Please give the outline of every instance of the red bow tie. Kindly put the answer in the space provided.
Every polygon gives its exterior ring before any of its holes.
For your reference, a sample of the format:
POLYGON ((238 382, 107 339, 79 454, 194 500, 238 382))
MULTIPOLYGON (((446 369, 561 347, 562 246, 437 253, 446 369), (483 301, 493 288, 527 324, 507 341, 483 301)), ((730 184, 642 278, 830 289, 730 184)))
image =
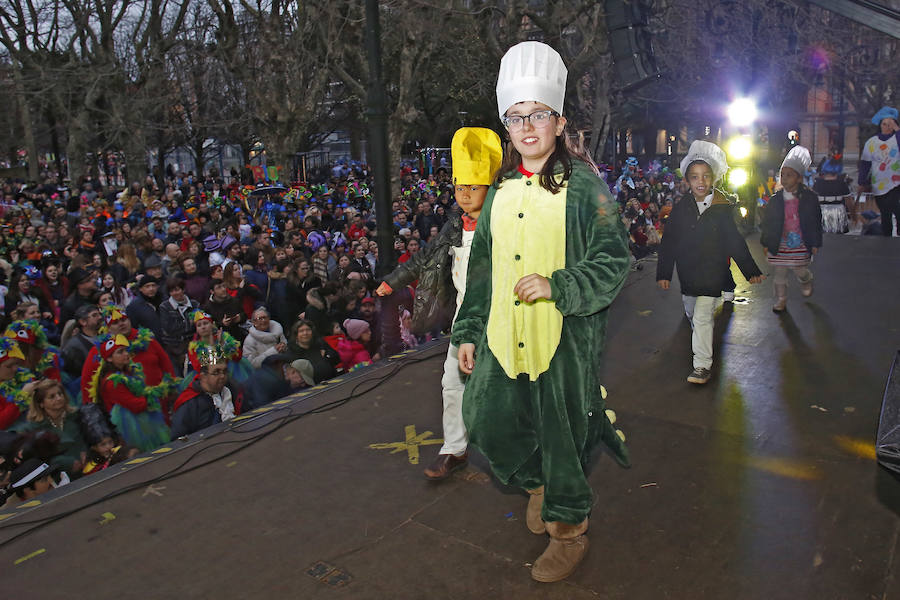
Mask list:
POLYGON ((462 215, 463 231, 475 231, 477 223, 477 219, 474 219, 466 215, 462 215))

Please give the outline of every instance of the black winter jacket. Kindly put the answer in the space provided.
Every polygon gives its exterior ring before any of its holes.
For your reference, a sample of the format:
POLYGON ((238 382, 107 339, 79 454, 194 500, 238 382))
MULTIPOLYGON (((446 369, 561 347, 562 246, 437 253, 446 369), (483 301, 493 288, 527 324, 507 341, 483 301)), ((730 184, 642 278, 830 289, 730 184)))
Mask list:
POLYGON ((195 300, 188 298, 190 306, 183 314, 177 309, 173 307, 168 298, 159 305, 159 316, 161 327, 161 334, 158 340, 170 354, 180 356, 185 354, 194 332, 192 317, 194 312, 200 307, 195 300))
POLYGON ((142 295, 139 291, 133 300, 126 308, 126 314, 130 320, 134 328, 139 328, 143 327, 149 329, 158 341, 163 337, 160 318, 157 306, 155 306, 142 295))
POLYGON ((392 272, 384 277, 384 281, 396 292, 418 279, 417 290, 427 290, 435 295, 439 303, 446 308, 451 316, 455 313, 456 291, 452 281, 451 264, 452 260, 451 247, 458 247, 462 245, 462 219, 459 213, 453 212, 447 222, 436 237, 430 241, 421 251, 414 255, 405 263, 401 264, 392 272))
POLYGON ((729 257, 734 258, 743 275, 748 279, 762 274, 749 252, 746 242, 735 224, 732 205, 717 189, 711 206, 700 215, 695 198, 689 193, 676 203, 668 219, 658 253, 657 280, 671 280, 676 264, 682 294, 690 296, 707 296, 718 297, 729 280, 729 257))
MULTIPOLYGON (((816 194, 806 187, 801 185, 797 193, 799 200, 798 210, 802 237, 805 245, 809 249, 822 246, 823 232, 821 208, 816 194)), ((783 189, 771 197, 766 207, 761 226, 762 230, 760 241, 763 247, 771 254, 777 253, 782 237, 784 225, 784 202, 783 189)))
MULTIPOLYGON (((172 417, 170 433, 172 439, 191 434, 221 422, 221 416, 211 396, 201 389, 198 378, 192 382, 190 387, 183 392, 176 403, 177 407, 172 417)), ((235 417, 242 413, 241 399, 232 392, 232 400, 235 410, 235 417)))

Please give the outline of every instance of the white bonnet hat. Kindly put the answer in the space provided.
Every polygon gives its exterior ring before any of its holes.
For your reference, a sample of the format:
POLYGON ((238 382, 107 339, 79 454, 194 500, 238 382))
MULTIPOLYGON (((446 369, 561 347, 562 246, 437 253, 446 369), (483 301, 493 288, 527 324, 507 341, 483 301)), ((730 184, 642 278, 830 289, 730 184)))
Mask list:
POLYGON ((687 155, 681 160, 680 167, 682 177, 687 178, 687 169, 690 164, 695 161, 702 161, 709 165, 712 170, 716 182, 720 181, 728 170, 725 152, 719 147, 713 143, 701 140, 696 140, 692 142, 687 155))
POLYGON ((782 164, 782 168, 787 167, 792 169, 800 175, 801 177, 805 175, 812 161, 810 153, 807 148, 798 145, 792 148, 786 156, 782 164))

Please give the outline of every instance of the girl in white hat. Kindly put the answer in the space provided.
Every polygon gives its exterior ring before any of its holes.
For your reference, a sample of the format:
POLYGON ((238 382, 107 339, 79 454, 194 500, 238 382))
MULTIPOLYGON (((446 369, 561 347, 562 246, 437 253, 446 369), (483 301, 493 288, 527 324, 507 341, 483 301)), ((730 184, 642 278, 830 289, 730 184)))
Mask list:
POLYGON ((503 482, 523 488, 530 494, 525 520, 530 532, 550 535, 549 546, 533 564, 532 578, 545 582, 562 580, 574 571, 588 549, 586 534, 593 498, 584 470, 591 450, 601 439, 609 446, 620 463, 628 465, 627 452, 604 409, 604 395, 597 372, 604 344, 608 308, 623 284, 630 264, 627 238, 609 188, 598 176, 595 166, 567 145, 564 111, 566 68, 557 52, 542 42, 525 42, 512 47, 502 59, 497 86, 498 110, 511 142, 494 185, 489 190, 476 227, 469 262, 466 292, 450 341, 459 348, 459 368, 469 376, 464 393, 463 416, 471 441, 488 459, 496 476, 503 482))
POLYGON ((823 230, 821 210, 817 195, 803 184, 803 178, 811 163, 810 153, 805 147, 796 146, 787 153, 781 168, 781 189, 769 200, 761 226, 761 243, 765 250, 769 263, 774 267, 774 288, 776 300, 772 310, 778 314, 786 309, 788 276, 788 269, 793 271, 800 285, 802 295, 807 298, 813 294, 813 276, 809 268, 812 256, 817 253, 822 244, 823 230))

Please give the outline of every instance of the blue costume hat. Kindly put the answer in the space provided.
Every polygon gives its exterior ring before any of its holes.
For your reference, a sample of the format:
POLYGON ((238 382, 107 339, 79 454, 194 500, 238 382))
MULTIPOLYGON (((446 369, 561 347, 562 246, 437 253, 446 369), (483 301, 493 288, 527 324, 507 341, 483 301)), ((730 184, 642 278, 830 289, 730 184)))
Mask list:
POLYGON ((880 125, 881 121, 888 118, 893 119, 897 122, 899 114, 897 109, 892 107, 884 106, 872 117, 871 122, 875 125, 880 125))
POLYGON ((820 172, 824 174, 832 174, 836 175, 841 173, 843 169, 841 162, 832 158, 828 158, 820 167, 820 172))

